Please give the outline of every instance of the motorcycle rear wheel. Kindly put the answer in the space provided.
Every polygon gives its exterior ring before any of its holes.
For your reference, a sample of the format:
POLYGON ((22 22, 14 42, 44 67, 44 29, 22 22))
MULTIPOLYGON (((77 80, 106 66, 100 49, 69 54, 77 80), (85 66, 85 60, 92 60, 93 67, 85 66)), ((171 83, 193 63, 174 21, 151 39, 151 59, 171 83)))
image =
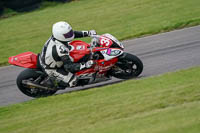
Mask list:
POLYGON ((21 92, 28 96, 36 98, 40 97, 44 97, 52 95, 55 93, 56 93, 57 90, 43 90, 35 88, 30 88, 26 86, 21 82, 24 80, 31 80, 33 81, 37 79, 40 75, 40 74, 35 71, 37 70, 31 69, 26 69, 20 73, 17 78, 16 82, 18 87, 21 92))
POLYGON ((116 64, 115 68, 112 71, 112 76, 113 76, 120 79, 128 79, 132 78, 137 77, 142 73, 143 69, 143 64, 141 60, 136 56, 128 53, 124 53, 124 55, 123 56, 119 58, 119 60, 116 64))

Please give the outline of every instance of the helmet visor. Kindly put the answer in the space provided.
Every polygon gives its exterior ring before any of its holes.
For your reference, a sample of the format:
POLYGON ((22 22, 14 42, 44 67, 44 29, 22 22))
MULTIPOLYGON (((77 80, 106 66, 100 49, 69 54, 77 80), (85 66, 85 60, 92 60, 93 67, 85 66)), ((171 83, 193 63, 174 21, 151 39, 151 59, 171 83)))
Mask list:
POLYGON ((71 30, 67 33, 62 35, 67 39, 73 37, 74 33, 73 30, 71 30))

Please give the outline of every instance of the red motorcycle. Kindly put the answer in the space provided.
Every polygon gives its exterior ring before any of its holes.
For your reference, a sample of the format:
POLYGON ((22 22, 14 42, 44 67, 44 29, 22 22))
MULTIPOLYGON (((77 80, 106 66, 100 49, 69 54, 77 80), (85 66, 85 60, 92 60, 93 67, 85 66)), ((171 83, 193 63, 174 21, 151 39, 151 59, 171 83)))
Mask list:
MULTIPOLYGON (((124 47, 121 42, 116 39, 115 37, 110 34, 104 34, 102 35, 94 35, 91 40, 91 44, 81 41, 77 40, 70 43, 71 48, 70 52, 70 56, 74 58, 74 62, 82 62, 87 59, 92 59, 95 63, 92 68, 86 69, 75 73, 77 77, 77 86, 82 86, 95 83, 100 82, 111 79, 111 77, 115 77, 121 79, 128 79, 139 76, 143 70, 143 64, 141 60, 136 56, 129 53, 124 52, 124 47)), ((15 56, 9 57, 9 64, 27 68, 20 73, 17 78, 16 82, 19 89, 25 94, 32 97, 40 97, 52 95, 57 91, 63 89, 67 88, 69 86, 63 86, 59 84, 59 80, 55 78, 50 77, 43 71, 38 59, 39 55, 35 54, 31 52, 26 52, 15 56), (46 83, 48 82, 48 86, 46 83)))

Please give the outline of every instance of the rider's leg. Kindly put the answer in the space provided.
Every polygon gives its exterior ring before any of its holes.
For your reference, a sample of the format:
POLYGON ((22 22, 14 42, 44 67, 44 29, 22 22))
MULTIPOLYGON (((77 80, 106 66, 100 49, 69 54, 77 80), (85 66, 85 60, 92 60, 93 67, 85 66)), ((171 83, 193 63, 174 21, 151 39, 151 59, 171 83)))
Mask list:
POLYGON ((47 69, 45 70, 48 75, 52 77, 54 77, 59 80, 67 84, 71 87, 77 86, 76 85, 77 78, 74 73, 68 72, 66 71, 61 68, 57 69, 47 69))

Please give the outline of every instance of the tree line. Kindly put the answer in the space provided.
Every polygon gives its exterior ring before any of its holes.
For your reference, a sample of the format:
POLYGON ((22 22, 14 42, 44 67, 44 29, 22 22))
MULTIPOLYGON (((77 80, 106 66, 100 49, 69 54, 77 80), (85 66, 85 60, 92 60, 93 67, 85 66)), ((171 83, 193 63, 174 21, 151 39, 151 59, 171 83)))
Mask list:
POLYGON ((8 8, 13 10, 17 12, 24 12, 33 10, 38 8, 40 5, 42 1, 51 1, 64 2, 68 2, 72 0, 0 0, 0 15, 2 14, 5 8, 8 8))

